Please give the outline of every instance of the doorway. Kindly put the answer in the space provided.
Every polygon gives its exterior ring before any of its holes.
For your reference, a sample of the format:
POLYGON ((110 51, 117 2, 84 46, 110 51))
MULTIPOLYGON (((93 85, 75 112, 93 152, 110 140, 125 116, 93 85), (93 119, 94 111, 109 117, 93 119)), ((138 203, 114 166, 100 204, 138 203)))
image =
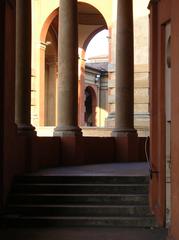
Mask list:
POLYGON ((88 86, 87 88, 86 86, 85 93, 85 122, 86 126, 96 126, 96 95, 93 89, 93 88, 88 86))

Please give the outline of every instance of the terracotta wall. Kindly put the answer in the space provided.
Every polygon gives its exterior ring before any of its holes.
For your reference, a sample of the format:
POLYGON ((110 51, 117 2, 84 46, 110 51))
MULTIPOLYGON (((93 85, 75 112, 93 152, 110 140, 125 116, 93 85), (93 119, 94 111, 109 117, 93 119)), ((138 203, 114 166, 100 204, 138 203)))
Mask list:
POLYGON ((113 138, 109 138, 89 137, 64 137, 62 140, 62 160, 61 164, 64 165, 73 165, 90 164, 94 164, 112 162, 114 161, 114 157, 115 151, 114 146, 114 142, 113 138))
POLYGON ((8 191, 9 191, 12 179, 14 174, 19 171, 19 167, 22 168, 24 164, 21 161, 22 157, 24 159, 23 152, 24 154, 24 147, 23 143, 19 144, 15 136, 14 112, 15 92, 15 42, 15 6, 13 1, 0 1, 0 25, 1 29, 0 42, 0 92, 1 90, 0 97, 0 127, 0 137, 1 141, 0 148, 0 206, 2 207, 4 203, 8 191))
POLYGON ((36 170, 42 167, 57 165, 60 157, 60 141, 56 138, 48 138, 28 137, 18 136, 15 123, 15 1, 0 1, 0 16, 2 21, 0 21, 1 26, 0 45, 0 54, 1 52, 0 65, 1 69, 0 74, 1 78, 0 85, 0 90, 2 94, 0 94, 0 108, 1 112, 0 117, 0 122, 1 126, 0 131, 1 142, 0 147, 0 207, 4 204, 8 193, 11 187, 12 182, 15 175, 23 174, 24 172, 36 170))
POLYGON ((0 43, 1 53, 1 63, 0 61, 1 69, 1 79, 0 83, 1 93, 1 115, 0 113, 1 119, 1 143, 0 170, 0 182, 1 180, 0 188, 0 192, 1 206, 3 203, 4 198, 4 193, 8 184, 9 178, 7 177, 8 173, 8 162, 5 162, 5 160, 9 161, 9 157, 8 155, 12 154, 14 145, 15 144, 9 145, 9 153, 7 153, 7 141, 11 142, 13 133, 11 133, 13 127, 12 122, 11 115, 13 110, 11 104, 13 100, 14 103, 14 91, 12 91, 13 85, 12 83, 14 79, 14 59, 15 55, 14 40, 15 35, 14 30, 14 26, 15 20, 14 22, 15 13, 13 3, 11 6, 11 2, 1 1, 1 7, 0 5, 1 15, 0 13, 1 21, 1 33, 0 37, 1 41, 0 43))
POLYGON ((3 85, 3 109, 2 113, 3 117, 3 125, 2 123, 3 129, 3 156, 1 160, 2 162, 2 180, 3 188, 1 194, 1 198, 4 202, 11 185, 11 183, 13 176, 24 171, 25 167, 25 143, 26 145, 25 139, 16 137, 16 127, 14 122, 15 110, 15 1, 1 1, 4 2, 5 26, 4 30, 1 35, 4 37, 4 42, 2 46, 5 52, 4 59, 1 60, 5 63, 4 68, 4 74, 2 77, 1 81, 3 85))
POLYGON ((165 80, 164 75, 165 67, 164 69, 165 64, 164 59, 165 59, 164 50, 165 36, 164 32, 165 28, 165 24, 170 21, 171 13, 171 0, 161 0, 163 1, 154 2, 150 5, 150 110, 151 120, 150 124, 151 148, 150 152, 151 160, 153 171, 157 171, 153 175, 150 186, 150 201, 151 207, 153 211, 156 215, 158 223, 162 226, 166 225, 165 224, 165 130, 165 80))
POLYGON ((172 129, 171 138, 171 167, 172 165, 171 174, 171 182, 172 186, 171 195, 171 222, 169 234, 169 239, 179 240, 179 210, 178 206, 179 202, 179 158, 179 96, 179 66, 179 17, 178 13, 179 9, 179 4, 178 0, 162 0, 155 4, 151 5, 150 10, 151 10, 150 17, 150 59, 150 89, 151 123, 151 157, 153 169, 159 171, 159 173, 154 175, 154 177, 151 183, 151 205, 153 210, 156 214, 159 223, 163 225, 165 221, 165 141, 164 143, 165 135, 165 129, 164 122, 165 124, 164 105, 164 69, 163 65, 164 53, 163 49, 164 39, 164 28, 165 24, 171 21, 171 47, 171 51, 172 93, 172 112, 171 131, 172 129))
POLYGON ((61 164, 62 160, 62 154, 61 143, 61 139, 57 137, 34 137, 30 143, 29 144, 29 148, 28 148, 31 155, 30 165, 29 167, 30 171, 36 171, 42 168, 49 167, 55 167, 61 164))
MULTIPOLYGON (((129 156, 124 154, 118 158, 118 149, 127 148, 123 145, 126 143, 126 139, 120 141, 116 143, 116 139, 112 137, 65 137, 61 139, 61 149, 62 153, 61 164, 64 165, 70 165, 93 164, 107 163, 118 162, 129 162, 129 156)), ((144 147, 146 138, 138 138, 135 143, 131 143, 136 147, 131 151, 131 155, 135 156, 134 155, 135 151, 137 158, 131 157, 130 160, 134 162, 136 161, 140 162, 141 161, 146 161, 145 152, 144 147)))
MULTIPOLYGON (((4 103, 4 90, 3 92, 4 86, 4 81, 1 80, 4 79, 4 59, 5 55, 4 42, 4 35, 2 34, 0 36, 0 57, 1 55, 0 62, 0 80, 1 78, 0 85, 0 124, 0 142, 1 140, 0 149, 0 210, 2 206, 2 201, 3 183, 3 142, 4 128, 3 123, 4 123, 3 119, 4 103)), ((0 26, 1 32, 4 33, 5 19, 5 12, 4 10, 5 6, 4 2, 1 1, 0 4, 0 26)))
POLYGON ((171 178, 172 184, 172 194, 171 198, 172 202, 172 218, 171 231, 172 239, 178 240, 179 238, 179 183, 179 66, 179 13, 178 15, 179 9, 179 1, 177 0, 172 0, 172 29, 171 40, 172 54, 171 58, 172 64, 172 115, 172 168, 172 180, 171 178))

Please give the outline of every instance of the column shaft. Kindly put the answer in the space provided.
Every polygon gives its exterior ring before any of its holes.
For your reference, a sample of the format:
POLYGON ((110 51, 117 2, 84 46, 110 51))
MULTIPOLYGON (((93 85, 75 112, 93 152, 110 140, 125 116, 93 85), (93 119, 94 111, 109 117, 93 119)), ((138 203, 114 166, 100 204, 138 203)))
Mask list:
POLYGON ((115 103, 116 107, 116 111, 115 128, 113 131, 113 135, 115 136, 132 132, 135 132, 134 125, 134 64, 133 41, 133 15, 132 0, 118 0, 117 15, 117 21, 116 44, 116 101, 115 103))
POLYGON ((17 125, 18 131, 19 133, 30 134, 34 134, 34 128, 31 124, 31 1, 29 0, 23 1, 25 0, 17 0, 16 3, 16 100, 15 117, 15 121, 17 125))
POLYGON ((57 122, 58 126, 55 128, 54 135, 57 136, 72 136, 81 135, 81 131, 78 125, 78 33, 77 10, 77 0, 60 0, 59 17, 59 27, 58 50, 58 66, 59 70, 58 91, 58 115, 57 122))

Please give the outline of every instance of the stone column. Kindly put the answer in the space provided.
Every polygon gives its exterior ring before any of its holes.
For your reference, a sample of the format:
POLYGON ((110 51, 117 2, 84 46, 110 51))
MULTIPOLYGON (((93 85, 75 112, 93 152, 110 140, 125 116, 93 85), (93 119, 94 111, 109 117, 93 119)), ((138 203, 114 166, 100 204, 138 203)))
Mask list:
POLYGON ((35 133, 34 128, 31 124, 31 0, 16 0, 16 92, 15 115, 15 121, 17 125, 18 133, 26 135, 34 135, 35 133))
POLYGON ((115 129, 113 130, 112 135, 117 137, 122 135, 123 136, 133 133, 137 134, 134 128, 134 69, 133 36, 133 13, 132 0, 118 0, 117 13, 117 21, 116 44, 116 100, 115 104, 116 108, 115 129))
POLYGON ((58 91, 58 113, 57 122, 58 126, 54 130, 54 136, 76 136, 81 135, 81 130, 78 126, 78 33, 77 10, 77 0, 60 0, 59 15, 59 27, 58 50, 58 57, 59 61, 58 66, 59 70, 58 91))

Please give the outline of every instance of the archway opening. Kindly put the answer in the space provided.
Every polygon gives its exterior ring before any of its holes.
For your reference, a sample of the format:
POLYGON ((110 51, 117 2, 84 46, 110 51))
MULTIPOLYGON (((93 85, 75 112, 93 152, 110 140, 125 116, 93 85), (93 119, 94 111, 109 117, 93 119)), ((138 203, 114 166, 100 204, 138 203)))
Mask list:
MULTIPOLYGON (((86 88, 89 84, 95 90, 97 99, 96 112, 96 120, 95 125, 98 127, 105 127, 106 121, 106 119, 108 115, 108 76, 109 54, 109 31, 106 29, 104 31, 104 29, 99 32, 95 34, 88 44, 86 51, 85 60, 86 58, 85 69, 85 73, 84 80, 86 88)), ((85 123, 86 125, 86 120, 85 123)))
POLYGON ((105 58, 105 61, 108 61, 109 49, 109 31, 107 29, 103 29, 94 35, 94 36, 90 41, 86 49, 86 53, 85 57, 87 61, 97 57, 101 57, 105 58))
POLYGON ((96 104, 97 106, 96 99, 96 95, 93 89, 93 88, 88 86, 87 88, 86 86, 85 93, 85 122, 86 126, 96 126, 96 104))
POLYGON ((54 27, 56 23, 56 17, 51 24, 48 30, 47 35, 45 41, 46 46, 45 57, 45 125, 48 126, 54 126, 56 123, 56 94, 57 74, 57 44, 57 33, 54 27))

